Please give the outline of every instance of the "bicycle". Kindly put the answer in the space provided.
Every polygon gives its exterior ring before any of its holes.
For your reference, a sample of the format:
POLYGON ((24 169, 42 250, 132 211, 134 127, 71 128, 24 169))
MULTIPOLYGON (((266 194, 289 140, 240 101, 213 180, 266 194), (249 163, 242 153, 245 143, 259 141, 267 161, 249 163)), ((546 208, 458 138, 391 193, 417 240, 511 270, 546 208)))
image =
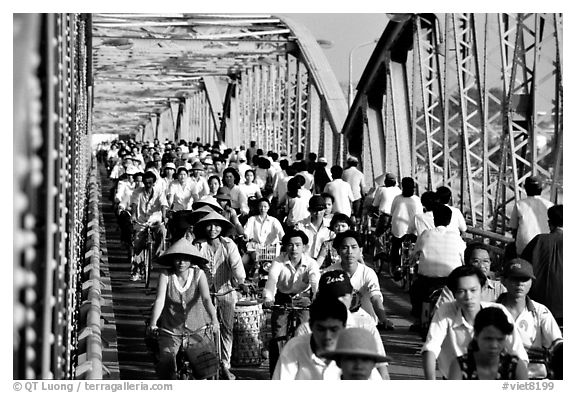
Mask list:
POLYGON ((417 269, 417 264, 412 255, 415 245, 416 244, 409 239, 407 239, 402 241, 401 252, 400 264, 401 274, 401 287, 409 292, 417 269))
POLYGON ((251 281, 259 288, 263 288, 265 285, 268 278, 268 274, 273 260, 280 254, 280 244, 271 244, 269 245, 252 242, 251 246, 255 254, 255 264, 252 271, 247 274, 248 277, 251 277, 251 281))
POLYGON ((213 325, 206 325, 192 332, 187 332, 180 334, 176 334, 164 328, 150 329, 147 321, 146 326, 146 345, 152 353, 155 363, 159 361, 158 355, 160 351, 158 340, 161 332, 181 339, 181 343, 175 356, 176 369, 174 370, 176 379, 180 380, 201 379, 218 379, 219 375, 219 362, 220 356, 219 347, 216 340, 219 337, 213 325))

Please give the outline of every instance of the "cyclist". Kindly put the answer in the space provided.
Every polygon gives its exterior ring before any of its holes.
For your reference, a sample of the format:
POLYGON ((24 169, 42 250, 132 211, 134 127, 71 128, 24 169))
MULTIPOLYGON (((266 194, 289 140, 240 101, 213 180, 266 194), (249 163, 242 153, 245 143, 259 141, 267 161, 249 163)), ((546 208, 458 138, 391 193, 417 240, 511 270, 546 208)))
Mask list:
POLYGON ((139 270, 143 268, 143 262, 138 265, 132 257, 139 254, 145 246, 146 238, 146 225, 151 225, 155 241, 154 248, 154 255, 158 255, 163 247, 166 235, 166 231, 165 227, 168 204, 164 194, 153 188, 157 178, 154 173, 148 171, 143 174, 143 179, 144 187, 134 190, 130 200, 131 206, 132 222, 134 241, 132 247, 129 247, 129 260, 131 264, 131 281, 137 281, 141 278, 139 270))
POLYGON ((350 278, 354 290, 351 310, 355 310, 360 306, 371 315, 375 322, 380 322, 385 329, 393 329, 393 323, 388 319, 384 308, 382 295, 378 278, 374 270, 364 264, 360 263, 362 252, 360 246, 359 234, 351 230, 337 234, 334 240, 334 247, 338 250, 341 261, 330 266, 326 271, 337 270, 344 270, 350 278))
MULTIPOLYGON (((333 245, 334 237, 332 239, 325 241, 322 245, 318 254, 317 263, 320 269, 325 269, 332 265, 332 264, 340 262, 340 257, 337 249, 335 249, 333 245)), ((335 213, 330 223, 330 229, 334 235, 350 230, 353 224, 352 220, 347 215, 340 213, 335 213)))
POLYGON ((325 241, 329 240, 332 236, 332 232, 324 223, 323 219, 326 207, 325 202, 323 197, 319 195, 313 195, 308 202, 308 206, 309 216, 306 218, 296 223, 295 228, 305 232, 309 239, 309 245, 305 251, 307 255, 315 259, 317 258, 321 247, 325 241))
POLYGON ((239 251, 233 240, 221 235, 233 225, 220 214, 213 212, 205 216, 194 225, 194 232, 201 256, 208 260, 207 272, 210 291, 215 294, 215 300, 221 325, 221 345, 222 375, 223 379, 236 379, 230 370, 230 361, 233 338, 234 312, 235 306, 238 299, 234 288, 238 285, 243 286, 246 276, 239 251))
POLYGON ((396 196, 401 195, 402 192, 397 185, 395 176, 390 173, 386 173, 384 181, 384 185, 377 188, 372 202, 373 210, 379 211, 379 219, 376 228, 376 236, 381 236, 390 225, 391 217, 391 211, 392 203, 396 196))
POLYGON ((205 265, 207 261, 192 244, 185 239, 181 239, 176 242, 158 258, 157 263, 169 268, 169 271, 161 271, 158 285, 158 289, 150 320, 150 328, 152 332, 157 332, 159 352, 156 368, 159 379, 176 379, 176 368, 175 357, 182 343, 182 336, 187 333, 192 333, 200 328, 197 315, 198 307, 203 307, 209 314, 211 323, 214 329, 219 329, 216 311, 211 301, 206 275, 198 265, 205 265))
MULTIPOLYGON (((319 270, 315 261, 304 253, 304 249, 308 242, 308 238, 304 232, 297 230, 289 230, 282 239, 282 244, 286 249, 286 253, 282 254, 273 261, 268 274, 268 279, 265 286, 263 295, 264 301, 263 307, 270 307, 274 304, 280 306, 293 304, 293 300, 297 299, 295 305, 308 306, 311 298, 305 296, 305 292, 311 289, 313 297, 318 290, 319 270)), ((271 316, 272 338, 285 336, 287 332, 288 313, 281 309, 274 309, 271 316)), ((277 345, 271 345, 269 353, 269 361, 270 373, 272 374, 279 355, 277 345)), ((297 324, 308 321, 309 314, 307 310, 301 310, 296 312, 297 324)))

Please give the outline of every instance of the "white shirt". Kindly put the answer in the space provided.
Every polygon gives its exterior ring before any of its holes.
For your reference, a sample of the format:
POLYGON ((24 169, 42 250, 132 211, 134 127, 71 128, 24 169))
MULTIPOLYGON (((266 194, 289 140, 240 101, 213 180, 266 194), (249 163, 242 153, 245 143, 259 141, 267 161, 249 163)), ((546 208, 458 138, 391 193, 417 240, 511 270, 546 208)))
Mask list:
POLYGON ((346 215, 350 217, 352 211, 351 206, 351 202, 353 202, 354 198, 351 187, 348 183, 341 179, 336 179, 331 182, 327 183, 323 191, 330 194, 334 197, 332 212, 335 213, 341 213, 346 215))
POLYGON ((192 203, 194 202, 193 195, 193 188, 192 183, 186 181, 183 185, 178 181, 173 181, 170 185, 167 192, 168 198, 167 197, 168 203, 172 210, 176 211, 185 210, 192 210, 192 203))
POLYGON ((396 196, 401 195, 401 190, 398 186, 386 187, 378 187, 375 192, 374 199, 372 205, 379 208, 379 211, 382 213, 391 214, 391 209, 393 200, 396 196))
POLYGON ((295 225, 297 222, 309 217, 308 205, 309 201, 312 195, 308 189, 302 188, 298 192, 299 196, 295 198, 289 197, 287 198, 286 207, 287 216, 286 219, 286 225, 295 225))
POLYGON ((546 306, 527 298, 526 307, 518 316, 514 322, 519 331, 523 344, 525 348, 550 348, 555 341, 562 338, 562 334, 560 329, 550 311, 546 306))
POLYGON ((279 291, 285 294, 299 294, 311 287, 313 294, 317 292, 320 273, 315 260, 304 254, 300 262, 294 267, 288 258, 285 254, 282 254, 273 261, 269 271, 268 278, 264 289, 263 294, 265 300, 274 300, 276 292, 279 291))
POLYGON ((529 242, 537 235, 543 233, 547 233, 550 231, 548 223, 547 210, 554 204, 540 196, 529 196, 524 199, 519 200, 515 205, 512 211, 509 226, 512 230, 517 228, 516 243, 516 249, 519 256, 529 242))
POLYGON ((393 201, 391 209, 391 231, 393 236, 400 238, 407 234, 415 234, 416 232, 414 225, 414 219, 415 215, 423 212, 423 207, 418 196, 414 195, 410 197, 406 197, 399 195, 393 201))
MULTIPOLYGON (((465 353, 473 337, 474 333, 473 323, 466 321, 458 304, 456 301, 442 304, 434 314, 425 343, 422 348, 422 352, 429 351, 433 353, 438 362, 438 368, 444 377, 448 377, 451 363, 456 357, 461 356, 465 353)), ((506 337, 506 350, 510 353, 515 354, 522 360, 528 362, 528 356, 523 346, 519 331, 515 328, 513 334, 506 337)), ((481 302, 481 308, 492 307, 497 307, 503 310, 507 316, 510 323, 514 322, 511 315, 505 307, 497 303, 485 302, 481 302)))
POLYGON ((466 245, 458 233, 449 230, 444 226, 440 226, 424 231, 417 239, 414 251, 420 253, 418 270, 418 274, 429 277, 447 277, 453 269, 463 264, 464 260, 464 252, 466 245))
POLYGON ((117 187, 117 191, 115 195, 115 200, 123 210, 129 207, 130 201, 131 196, 135 188, 135 182, 131 183, 128 181, 120 181, 117 187))
POLYGON ((286 344, 281 352, 271 380, 323 380, 325 371, 330 361, 324 359, 319 357, 312 352, 311 346, 312 334, 305 334, 291 339, 286 344))
POLYGON ((350 184, 353 196, 353 202, 361 198, 363 193, 366 189, 365 179, 363 173, 353 166, 351 166, 343 171, 342 179, 349 184, 350 184))
POLYGON ((435 228, 433 212, 430 211, 422 213, 416 214, 414 217, 414 226, 416 230, 416 235, 419 236, 426 230, 435 228))
POLYGON ((275 217, 267 216, 264 220, 258 215, 249 217, 244 227, 244 232, 248 239, 253 239, 260 244, 264 244, 269 245, 279 243, 284 235, 284 231, 280 222, 275 217))
MULTIPOLYGON (((352 276, 350 276, 350 281, 353 288, 353 297, 351 309, 356 308, 359 304, 373 319, 377 324, 378 318, 373 308, 371 300, 372 297, 377 297, 383 300, 383 298, 380 287, 378 277, 374 270, 364 264, 358 263, 356 270, 352 276)), ((340 261, 329 266, 325 271, 339 270, 343 270, 340 261)))
POLYGON ((458 233, 462 233, 466 232, 467 228, 466 222, 464 217, 461 211, 456 207, 446 205, 451 209, 452 213, 451 220, 449 226, 448 224, 448 229, 455 231, 458 231, 458 233))
POLYGON ((331 239, 333 233, 327 226, 326 227, 323 220, 319 229, 315 228, 317 227, 311 223, 311 217, 309 217, 300 221, 296 224, 296 228, 304 231, 307 236, 309 240, 307 249, 306 253, 310 256, 315 259, 317 258, 321 247, 324 242, 331 239))
POLYGON ((305 183, 302 187, 308 190, 312 190, 314 186, 314 178, 312 174, 311 174, 307 171, 301 171, 303 172, 299 172, 296 174, 301 176, 305 179, 305 183))
POLYGON ((192 185, 192 191, 194 198, 195 201, 201 198, 206 195, 210 195, 210 191, 208 183, 205 177, 204 176, 200 176, 197 180, 194 176, 189 178, 192 185))

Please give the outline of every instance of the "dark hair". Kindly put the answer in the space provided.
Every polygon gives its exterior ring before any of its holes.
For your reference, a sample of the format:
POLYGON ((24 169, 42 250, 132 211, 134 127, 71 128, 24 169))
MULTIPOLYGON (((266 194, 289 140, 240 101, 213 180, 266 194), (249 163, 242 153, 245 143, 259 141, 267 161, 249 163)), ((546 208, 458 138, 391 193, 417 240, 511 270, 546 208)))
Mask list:
POLYGON ((299 230, 291 229, 293 230, 288 230, 282 239, 282 245, 285 246, 287 245, 289 240, 295 237, 297 237, 301 238, 304 245, 307 245, 309 241, 308 237, 303 231, 299 230))
POLYGON ((215 175, 212 175, 209 177, 207 182, 208 182, 209 184, 212 179, 217 179, 220 185, 222 184, 222 181, 219 176, 215 175))
POLYGON ((433 211, 438 204, 438 202, 436 194, 434 191, 425 191, 421 196, 421 202, 426 211, 433 211))
POLYGON ((186 172, 184 173, 188 174, 188 171, 186 167, 182 166, 181 166, 177 168, 176 173, 178 176, 180 172, 186 172))
POLYGON ((155 168, 156 167, 156 163, 155 165, 154 161, 149 161, 145 166, 145 170, 147 170, 151 168, 155 168))
POLYGON ((287 187, 287 196, 294 198, 298 197, 298 190, 301 188, 302 184, 300 180, 303 176, 297 175, 288 180, 287 187))
POLYGON ((338 165, 333 165, 330 170, 333 178, 335 179, 339 179, 341 178, 343 173, 343 169, 342 167, 338 165))
POLYGON ((302 161, 295 161, 292 165, 292 166, 297 173, 300 172, 307 170, 306 163, 302 161))
POLYGON ((530 196, 534 196, 541 195, 542 191, 543 190, 541 185, 537 183, 531 183, 527 182, 524 186, 527 195, 530 196))
POLYGON ((234 184, 238 185, 240 180, 240 176, 237 170, 233 168, 229 167, 223 171, 223 178, 228 173, 232 173, 234 177, 234 184))
POLYGON ((450 273, 447 279, 447 285, 453 294, 457 291, 460 278, 470 276, 477 276, 479 280, 481 287, 485 287, 484 286, 486 282, 486 277, 482 271, 477 267, 470 265, 464 265, 456 268, 450 273))
POLYGON ((309 160, 311 161, 315 161, 317 158, 317 154, 313 152, 310 152, 308 155, 309 160))
POLYGON ((334 239, 333 243, 333 247, 337 250, 341 247, 340 246, 344 239, 349 238, 354 238, 360 247, 361 243, 360 236, 357 232, 351 230, 347 230, 347 231, 340 233, 336 234, 336 236, 334 239))
POLYGON ((152 178, 154 181, 155 183, 156 179, 156 175, 153 172, 149 171, 145 171, 143 175, 143 180, 145 179, 152 178))
POLYGON ((295 156, 295 159, 298 160, 302 160, 304 157, 304 153, 302 152, 297 152, 295 156))
POLYGON ((384 182, 384 186, 387 187, 392 187, 396 185, 397 184, 396 179, 389 178, 385 178, 384 182))
POLYGON ((286 170, 290 165, 289 166, 289 161, 287 159, 283 159, 279 161, 280 168, 283 170, 286 170))
POLYGON ((253 176, 254 178, 253 182, 256 178, 256 175, 254 170, 250 169, 248 169, 244 172, 244 176, 246 179, 246 174, 250 172, 253 176))
POLYGON ((410 177, 405 177, 401 179, 402 189, 402 196, 406 197, 410 197, 414 195, 415 185, 414 179, 410 177))
POLYGON ((258 198, 257 203, 258 207, 261 202, 266 202, 270 207, 271 203, 270 200, 269 200, 265 197, 263 197, 259 199, 258 198))
POLYGON ((351 229, 353 225, 353 223, 350 217, 345 214, 341 213, 335 213, 333 217, 330 222, 330 229, 333 230, 335 224, 339 222, 345 222, 351 229))
POLYGON ((285 170, 288 176, 295 176, 297 172, 293 166, 289 165, 290 166, 287 166, 285 170))
POLYGON ((452 192, 451 192, 450 188, 449 188, 445 186, 441 186, 436 189, 436 195, 440 204, 446 204, 450 203, 450 200, 452 196, 452 192))
POLYGON ((452 216, 452 211, 448 206, 444 205, 439 205, 433 210, 434 224, 436 227, 441 226, 448 226, 450 223, 452 216))
POLYGON ((551 224, 557 227, 563 227, 563 204, 558 204, 560 205, 555 205, 549 208, 547 212, 548 218, 551 224))
POLYGON ((497 307, 487 307, 480 310, 477 314, 474 321, 474 331, 477 336, 484 328, 489 326, 493 326, 500 330, 503 334, 508 335, 512 334, 514 329, 514 325, 508 321, 507 317, 503 310, 497 307))
POLYGON ((278 153, 274 152, 271 152, 269 155, 269 157, 271 157, 273 161, 277 161, 279 157, 278 153))
POLYGON ((309 315, 309 324, 311 328, 316 321, 323 321, 329 319, 336 319, 342 321, 343 325, 346 326, 348 311, 345 305, 341 301, 336 298, 325 296, 318 296, 312 303, 310 306, 309 315))
POLYGON ((261 158, 257 161, 257 166, 262 169, 268 169, 271 167, 271 163, 270 162, 267 158, 263 157, 259 157, 261 158))
POLYGON ((321 195, 324 199, 329 198, 330 198, 332 202, 334 202, 334 198, 335 199, 333 195, 329 193, 325 192, 324 192, 322 193, 321 194, 321 195))
POLYGON ((487 251, 490 257, 492 260, 492 256, 491 251, 487 245, 479 241, 471 241, 473 242, 468 243, 464 252, 464 258, 465 264, 469 264, 471 256, 474 250, 481 249, 487 251))

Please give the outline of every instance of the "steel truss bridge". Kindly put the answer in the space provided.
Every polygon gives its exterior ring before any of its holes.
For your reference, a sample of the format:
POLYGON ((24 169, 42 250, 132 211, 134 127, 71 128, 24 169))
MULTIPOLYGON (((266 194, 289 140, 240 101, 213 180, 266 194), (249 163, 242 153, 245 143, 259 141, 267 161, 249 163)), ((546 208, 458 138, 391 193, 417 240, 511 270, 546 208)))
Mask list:
POLYGON ((293 158, 297 152, 315 152, 338 164, 349 152, 358 156, 370 183, 387 172, 416 178, 421 191, 446 184, 453 190, 454 202, 464 211, 472 234, 495 246, 511 240, 505 230, 512 203, 522 195, 522 182, 530 175, 540 175, 546 182, 544 194, 559 204, 562 200, 563 109, 562 14, 392 14, 359 82, 351 109, 317 41, 305 28, 285 18, 259 14, 13 14, 14 214, 14 378, 102 378, 101 295, 99 228, 99 182, 91 144, 93 134, 130 134, 138 140, 219 140, 232 147, 255 140, 262 149, 284 152, 293 158))

